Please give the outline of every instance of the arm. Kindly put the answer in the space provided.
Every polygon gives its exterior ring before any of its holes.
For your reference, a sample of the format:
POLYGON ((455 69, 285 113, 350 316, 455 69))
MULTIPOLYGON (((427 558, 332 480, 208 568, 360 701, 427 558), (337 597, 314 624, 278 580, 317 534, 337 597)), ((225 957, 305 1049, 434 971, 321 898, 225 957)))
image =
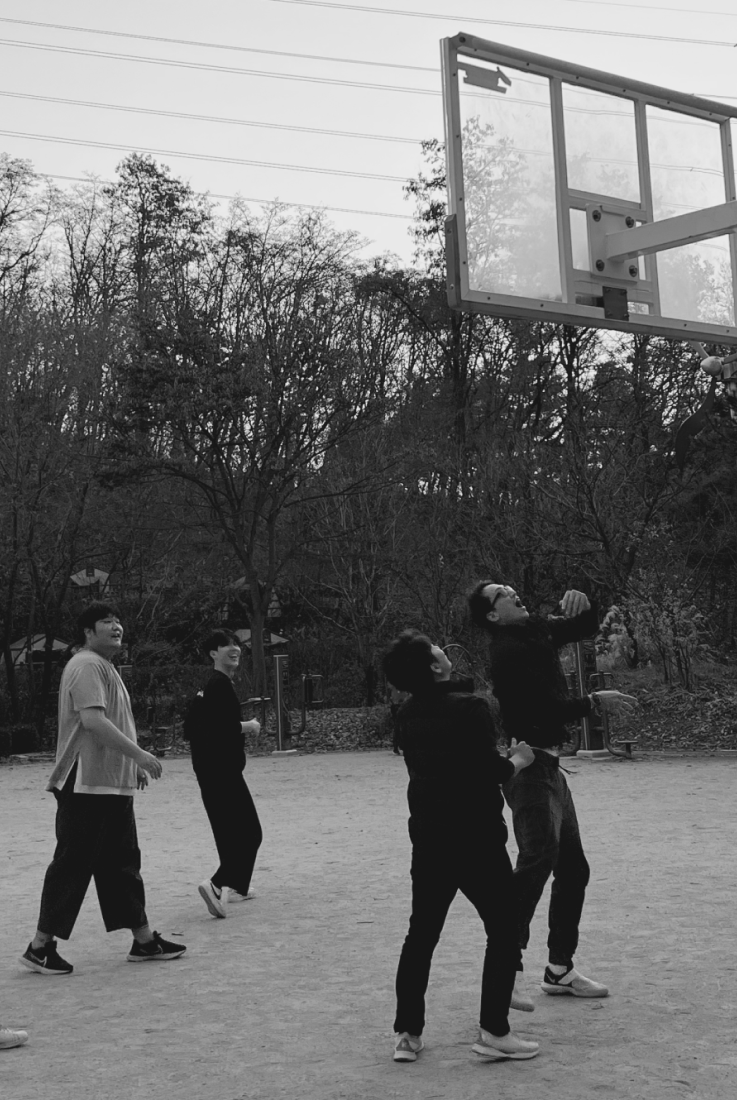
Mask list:
POLYGON ((496 646, 493 651, 491 674, 494 684, 494 693, 499 701, 505 726, 509 734, 523 735, 526 740, 532 740, 534 730, 547 727, 567 724, 591 713, 592 703, 588 696, 582 698, 558 697, 548 683, 542 681, 539 672, 531 663, 530 653, 524 644, 507 638, 503 645, 496 646))
POLYGON ((469 765, 475 769, 484 771, 492 783, 500 785, 516 774, 518 769, 514 760, 508 759, 499 752, 496 745, 497 737, 493 716, 487 702, 479 696, 471 696, 468 701, 463 719, 469 744, 469 765))
POLYGON ((118 751, 135 762, 139 768, 148 773, 154 778, 159 778, 162 773, 162 765, 158 759, 125 736, 106 716, 102 707, 87 707, 80 710, 80 720, 85 731, 98 745, 118 751))
POLYGON ((569 617, 548 619, 548 624, 555 647, 560 648, 566 644, 592 637, 597 634, 599 627, 598 608, 595 603, 586 607, 577 613, 569 617))

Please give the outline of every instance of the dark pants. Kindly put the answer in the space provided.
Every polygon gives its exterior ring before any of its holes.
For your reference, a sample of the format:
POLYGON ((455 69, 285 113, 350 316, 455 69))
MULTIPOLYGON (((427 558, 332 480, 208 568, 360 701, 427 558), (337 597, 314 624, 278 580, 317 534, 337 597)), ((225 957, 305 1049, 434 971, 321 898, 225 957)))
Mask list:
POLYGON ((408 933, 401 952, 396 979, 397 1011, 393 1030, 420 1036, 425 1024, 425 1000, 433 953, 438 942, 451 904, 459 889, 477 909, 484 924, 487 940, 482 976, 480 1026, 495 1035, 501 1036, 509 1033, 508 1012, 519 957, 512 893, 513 872, 504 843, 485 848, 483 838, 477 838, 473 853, 468 855, 417 844, 413 846, 412 867, 412 909, 408 933))
POLYGON ((517 904, 519 946, 524 951, 529 941, 531 921, 549 876, 553 875, 549 913, 549 962, 570 967, 578 944, 579 926, 590 870, 582 847, 575 809, 568 785, 560 769, 558 758, 540 750, 535 750, 535 762, 507 782, 502 789, 512 811, 514 831, 519 850, 514 876, 515 894, 517 904))
POLYGON ((263 838, 260 822, 250 792, 242 775, 226 776, 207 775, 200 772, 197 776, 205 809, 211 825, 221 865, 210 880, 219 889, 225 885, 244 895, 248 892, 258 851, 263 838))
POLYGON ((138 843, 132 796, 73 793, 73 774, 57 797, 56 833, 57 847, 44 879, 38 927, 41 932, 67 940, 71 934, 91 880, 94 879, 105 928, 108 932, 123 928, 137 929, 147 924, 144 886, 140 873, 141 855, 138 843))

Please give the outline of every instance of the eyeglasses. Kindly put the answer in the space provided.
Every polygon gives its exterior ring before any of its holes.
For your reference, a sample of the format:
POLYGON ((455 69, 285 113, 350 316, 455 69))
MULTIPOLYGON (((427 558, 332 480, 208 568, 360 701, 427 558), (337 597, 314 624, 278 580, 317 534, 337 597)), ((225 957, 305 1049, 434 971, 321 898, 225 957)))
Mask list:
POLYGON ((489 610, 493 610, 497 601, 501 598, 516 599, 517 597, 517 593, 509 587, 505 586, 500 586, 497 590, 491 601, 489 610))

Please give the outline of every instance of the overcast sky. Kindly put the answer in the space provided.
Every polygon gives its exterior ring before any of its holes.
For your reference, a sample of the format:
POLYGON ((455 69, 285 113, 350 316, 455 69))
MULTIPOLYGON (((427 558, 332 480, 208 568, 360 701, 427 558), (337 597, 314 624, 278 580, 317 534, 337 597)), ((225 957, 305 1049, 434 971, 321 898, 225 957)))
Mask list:
POLYGON ((220 196, 324 206, 338 228, 355 230, 368 240, 368 253, 392 252, 407 262, 412 252, 407 230, 412 207, 403 194, 403 181, 416 175, 422 164, 419 141, 443 135, 439 64, 439 39, 461 32, 737 105, 737 0, 681 0, 617 3, 600 0, 517 0, 514 4, 480 0, 402 0, 393 8, 384 0, 324 0, 128 0, 121 6, 90 0, 3 0, 0 13, 0 151, 30 160, 40 172, 68 178, 92 173, 108 180, 128 150, 150 151, 195 189, 220 196), (211 117, 207 121, 146 112, 174 112, 211 117), (105 105, 101 107, 62 103, 60 99, 105 105), (222 123, 223 117, 252 125, 222 123))

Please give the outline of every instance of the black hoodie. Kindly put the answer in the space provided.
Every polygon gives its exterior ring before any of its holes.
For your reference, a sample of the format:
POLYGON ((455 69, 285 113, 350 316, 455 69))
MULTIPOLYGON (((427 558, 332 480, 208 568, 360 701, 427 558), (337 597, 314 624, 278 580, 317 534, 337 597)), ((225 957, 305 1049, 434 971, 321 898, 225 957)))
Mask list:
POLYGON ((492 839, 506 840, 507 832, 503 817, 503 800, 499 785, 514 775, 514 765, 499 753, 496 747, 496 732, 489 704, 480 696, 473 694, 468 685, 454 681, 437 682, 425 692, 412 696, 400 708, 397 718, 400 729, 400 742, 409 774, 408 799, 410 812, 409 829, 413 844, 424 843, 439 845, 477 844, 480 851, 484 843, 492 839))
POLYGON ((589 697, 571 698, 557 652, 563 645, 593 636, 598 631, 598 610, 593 604, 590 609, 572 618, 531 618, 519 625, 505 626, 494 624, 490 626, 490 670, 495 695, 499 701, 504 729, 507 735, 541 748, 554 748, 570 738, 564 726, 592 712, 589 697))

